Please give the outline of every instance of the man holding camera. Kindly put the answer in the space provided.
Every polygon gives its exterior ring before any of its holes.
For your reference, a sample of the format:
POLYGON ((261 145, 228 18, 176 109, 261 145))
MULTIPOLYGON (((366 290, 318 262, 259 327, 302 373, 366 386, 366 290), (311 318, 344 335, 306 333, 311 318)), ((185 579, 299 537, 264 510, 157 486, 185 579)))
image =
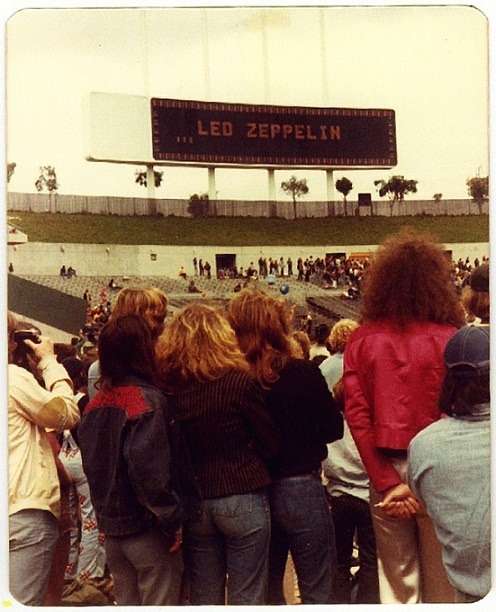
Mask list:
POLYGON ((56 361, 52 340, 29 330, 19 330, 19 325, 13 314, 8 312, 8 415, 9 437, 9 542, 10 588, 13 597, 25 605, 44 605, 54 548, 59 536, 58 521, 60 514, 60 487, 53 452, 47 437, 46 428, 58 431, 74 427, 79 421, 79 411, 73 399, 72 383, 66 369, 56 361), (26 362, 36 368, 44 387, 27 368, 14 364, 14 353, 19 348, 26 350, 26 362))

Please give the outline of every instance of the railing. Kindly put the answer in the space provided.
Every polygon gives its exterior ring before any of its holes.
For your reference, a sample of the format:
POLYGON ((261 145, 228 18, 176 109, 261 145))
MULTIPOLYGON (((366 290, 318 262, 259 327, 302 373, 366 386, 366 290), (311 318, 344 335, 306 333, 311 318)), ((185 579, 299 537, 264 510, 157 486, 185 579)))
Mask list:
MULTIPOLYGON (((189 217, 188 209, 189 201, 184 199, 157 199, 116 197, 108 196, 90 196, 58 194, 39 194, 7 192, 7 209, 11 211, 26 212, 49 212, 71 214, 147 215, 156 207, 157 214, 164 216, 172 216, 189 217)), ((389 200, 373 201, 370 206, 359 206, 357 201, 348 200, 346 208, 347 216, 384 216, 415 215, 460 215, 479 214, 478 204, 469 199, 432 201, 430 200, 406 200, 395 203, 391 212, 389 200)), ((244 217, 270 217, 290 219, 294 217, 292 201, 275 201, 213 200, 208 203, 208 216, 244 217)), ((345 216, 344 201, 309 201, 299 200, 297 204, 298 218, 345 216)), ((485 201, 482 206, 482 214, 488 214, 489 202, 485 201)))

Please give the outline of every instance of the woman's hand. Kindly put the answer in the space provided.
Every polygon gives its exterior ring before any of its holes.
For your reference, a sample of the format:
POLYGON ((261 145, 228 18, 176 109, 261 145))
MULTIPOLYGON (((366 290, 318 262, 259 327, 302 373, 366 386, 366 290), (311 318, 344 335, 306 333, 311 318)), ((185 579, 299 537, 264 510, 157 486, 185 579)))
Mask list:
POLYGON ((168 550, 169 553, 173 553, 177 551, 180 547, 182 543, 183 539, 182 527, 175 532, 174 536, 174 540, 171 546, 168 550))
POLYGON ((376 505, 382 508, 387 515, 399 519, 406 519, 415 514, 420 507, 420 503, 416 498, 410 488, 406 483, 401 483, 386 490, 383 495, 383 501, 376 505))

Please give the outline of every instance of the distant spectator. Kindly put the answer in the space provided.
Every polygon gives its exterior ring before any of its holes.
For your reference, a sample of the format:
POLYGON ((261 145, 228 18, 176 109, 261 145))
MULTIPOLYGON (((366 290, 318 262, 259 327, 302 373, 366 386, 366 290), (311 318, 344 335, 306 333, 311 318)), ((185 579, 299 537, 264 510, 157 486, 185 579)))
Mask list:
POLYGON ((69 357, 75 357, 77 354, 77 348, 71 342, 70 344, 64 343, 54 343, 54 351, 57 357, 57 361, 60 363, 65 359, 69 357))
POLYGON ((188 292, 191 293, 201 293, 201 291, 196 285, 194 280, 191 280, 188 286, 188 292))
POLYGON ((204 269, 206 273, 208 279, 211 279, 211 265, 207 260, 205 263, 204 269))
POLYGON ((291 258, 289 256, 287 260, 288 272, 288 276, 292 276, 293 274, 293 263, 291 258))
POLYGON ((328 344, 332 355, 326 359, 320 364, 320 368, 325 378, 330 390, 332 390, 334 384, 342 377, 343 371, 343 365, 344 353, 347 341, 354 330, 358 327, 358 323, 351 319, 340 319, 331 329, 328 340, 328 344))
POLYGON ((83 295, 83 299, 89 303, 91 302, 91 295, 89 289, 86 289, 83 295))
POLYGON ((8 269, 9 273, 14 273, 14 267, 12 262, 10 262, 9 265, 8 269))
POLYGON ((65 278, 67 275, 67 271, 65 265, 63 265, 60 270, 60 276, 61 276, 65 278))
POLYGON ((67 270, 67 277, 70 278, 75 277, 77 276, 76 271, 71 265, 67 270))
POLYGON ((490 312, 490 295, 489 291, 490 287, 489 263, 483 263, 473 270, 469 278, 469 284, 462 292, 461 301, 467 313, 469 323, 484 324, 489 324, 490 312))
POLYGON ((327 324, 323 323, 316 326, 315 331, 315 343, 311 345, 310 352, 310 359, 314 360, 317 358, 322 358, 317 360, 319 364, 326 358, 330 356, 328 345, 328 341, 330 330, 327 324))
POLYGON ((178 275, 179 276, 184 279, 188 278, 184 267, 182 265, 179 270, 178 275))
POLYGON ((310 339, 305 331, 300 330, 293 332, 292 337, 296 342, 301 350, 301 358, 306 359, 310 359, 310 351, 311 343, 310 339))

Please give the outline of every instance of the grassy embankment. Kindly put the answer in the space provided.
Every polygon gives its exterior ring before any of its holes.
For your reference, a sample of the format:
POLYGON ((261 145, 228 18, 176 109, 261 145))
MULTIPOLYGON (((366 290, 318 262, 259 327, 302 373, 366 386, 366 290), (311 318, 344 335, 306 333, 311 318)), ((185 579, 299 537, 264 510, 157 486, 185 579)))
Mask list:
POLYGON ((215 218, 197 219, 178 217, 113 216, 97 215, 10 212, 8 216, 9 223, 27 234, 31 242, 103 244, 205 245, 245 246, 262 245, 341 245, 378 244, 388 235, 406 225, 432 234, 442 243, 488 242, 489 238, 489 215, 393 217, 343 218, 318 218, 293 220, 258 218, 215 218))

